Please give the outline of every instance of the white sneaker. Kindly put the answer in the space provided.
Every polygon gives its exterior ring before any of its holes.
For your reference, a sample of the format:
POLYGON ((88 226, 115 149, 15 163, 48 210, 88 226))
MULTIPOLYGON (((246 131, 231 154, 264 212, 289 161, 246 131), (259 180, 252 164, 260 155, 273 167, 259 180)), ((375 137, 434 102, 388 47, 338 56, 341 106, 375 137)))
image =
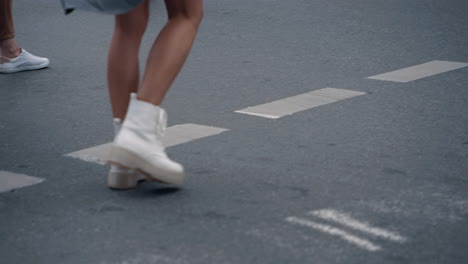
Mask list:
MULTIPOLYGON (((111 164, 110 172, 109 170, 107 181, 108 187, 112 189, 118 189, 122 190, 135 188, 139 182, 145 179, 145 175, 142 174, 135 170, 131 169, 120 168, 120 167, 111 164)), ((117 135, 121 128, 122 124, 120 118, 114 118, 113 122, 115 135, 117 135)))
POLYGON ((22 49, 21 54, 18 56, 6 62, 0 64, 0 73, 12 73, 22 71, 31 70, 35 70, 45 68, 49 65, 49 59, 36 56, 28 52, 24 49, 22 49))
POLYGON ((113 143, 110 155, 109 162, 124 167, 131 169, 137 169, 142 172, 147 176, 147 180, 173 184, 182 184, 184 179, 184 170, 182 166, 168 158, 162 143, 162 139, 166 126, 167 118, 165 110, 158 106, 137 99, 135 93, 132 93, 128 111, 125 120, 121 129, 113 143))

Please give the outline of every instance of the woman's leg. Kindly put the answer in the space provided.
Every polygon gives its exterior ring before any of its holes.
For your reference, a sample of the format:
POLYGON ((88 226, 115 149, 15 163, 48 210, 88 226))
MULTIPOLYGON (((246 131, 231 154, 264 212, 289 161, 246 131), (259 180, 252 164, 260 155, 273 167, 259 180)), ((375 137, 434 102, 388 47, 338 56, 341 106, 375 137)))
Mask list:
POLYGON ((9 59, 17 57, 21 52, 21 51, 15 40, 15 36, 14 29, 12 13, 12 0, 0 0, 0 63, 9 61, 9 59))
POLYGON ((131 11, 125 14, 115 16, 115 28, 109 51, 108 60, 108 69, 107 74, 109 91, 113 115, 116 118, 124 119, 128 106, 130 93, 137 91, 139 83, 139 68, 138 57, 140 44, 148 22, 149 12, 149 0, 147 0, 131 11))
POLYGON ((138 99, 157 105, 161 104, 163 98, 179 72, 187 57, 191 48, 203 16, 203 0, 165 0, 168 16, 168 21, 158 36, 153 45, 148 57, 145 71, 140 90, 138 92, 138 99))
POLYGON ((113 143, 109 159, 112 164, 144 172, 148 180, 174 184, 182 184, 184 177, 184 169, 182 165, 173 161, 167 156, 162 140, 164 130, 166 126, 166 115, 164 109, 158 106, 161 102, 165 94, 180 70, 188 55, 202 18, 203 0, 165 0, 169 20, 157 38, 149 54, 142 84, 138 92, 139 101, 136 94, 132 94, 124 123, 113 143))
POLYGON ((12 0, 0 0, 0 73, 11 73, 28 70, 36 70, 44 68, 49 65, 49 59, 39 57, 27 52, 19 47, 15 39, 15 35, 12 12, 12 0))
MULTIPOLYGON (((118 15, 115 18, 115 28, 108 55, 108 70, 107 74, 109 91, 114 119, 114 128, 115 136, 121 130, 122 122, 126 114, 129 102, 130 93, 137 91, 139 83, 139 68, 138 57, 141 40, 147 26, 149 14, 149 1, 145 0, 142 4, 126 14, 118 15)), ((133 170, 128 170, 115 166, 111 166, 107 180, 109 187, 113 189, 128 189, 135 188, 138 182, 143 179, 142 175, 133 170)))

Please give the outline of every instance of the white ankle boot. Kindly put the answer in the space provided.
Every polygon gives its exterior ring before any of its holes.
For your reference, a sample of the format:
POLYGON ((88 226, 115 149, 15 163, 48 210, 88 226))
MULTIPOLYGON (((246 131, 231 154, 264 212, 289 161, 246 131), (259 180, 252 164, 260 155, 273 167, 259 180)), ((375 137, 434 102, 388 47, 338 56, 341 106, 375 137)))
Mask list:
POLYGON ((173 184, 182 184, 184 177, 184 170, 182 166, 168 158, 162 143, 163 134, 166 128, 166 122, 167 118, 165 110, 158 106, 137 99, 135 93, 132 93, 128 110, 125 120, 121 129, 114 141, 112 145, 109 162, 130 169, 136 169, 145 174, 147 180, 156 181, 173 184))
MULTIPOLYGON (((129 189, 137 187, 138 182, 144 180, 145 176, 137 171, 132 169, 128 169, 122 168, 111 164, 110 172, 109 170, 107 181, 109 188, 114 189, 129 189)), ((118 118, 114 118, 113 122, 115 137, 120 130, 122 126, 121 120, 118 118)))

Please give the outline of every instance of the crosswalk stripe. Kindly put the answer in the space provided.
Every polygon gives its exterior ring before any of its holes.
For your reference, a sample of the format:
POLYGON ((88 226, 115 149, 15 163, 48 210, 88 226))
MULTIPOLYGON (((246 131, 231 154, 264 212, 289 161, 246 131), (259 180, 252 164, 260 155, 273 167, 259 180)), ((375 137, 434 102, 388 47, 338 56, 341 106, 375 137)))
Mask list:
POLYGON ((370 251, 376 251, 381 250, 381 247, 375 244, 368 240, 359 237, 349 233, 341 229, 324 224, 319 223, 305 219, 294 217, 289 217, 285 220, 290 223, 297 224, 317 230, 326 233, 330 235, 336 236, 363 249, 370 251))
POLYGON ((407 239, 394 232, 389 231, 382 228, 374 227, 369 224, 355 219, 346 214, 337 211, 332 209, 322 209, 324 210, 311 211, 309 214, 320 218, 324 220, 328 220, 351 228, 356 230, 376 236, 388 239, 397 242, 405 242, 407 239))
POLYGON ((429 62, 405 68, 373 76, 367 77, 367 79, 373 79, 377 80, 399 82, 403 82, 403 83, 420 79, 434 75, 458 69, 468 66, 468 63, 464 63, 447 61, 441 61, 435 60, 429 62))
POLYGON ((107 163, 109 150, 110 152, 111 143, 108 143, 100 145, 84 149, 70 153, 66 154, 65 156, 82 160, 87 162, 91 162, 96 163, 101 165, 105 165, 107 163))
MULTIPOLYGON (((207 137, 212 136, 228 131, 228 129, 209 126, 200 125, 196 124, 180 124, 182 125, 177 125, 167 128, 165 135, 163 139, 163 143, 165 147, 169 147, 185 143, 199 139, 207 137)), ((107 156, 110 149, 111 143, 107 143, 100 145, 96 146, 73 152, 65 155, 65 156, 79 159, 87 162, 91 162, 96 163, 101 165, 105 165, 107 160, 107 156)))
POLYGON ((318 90, 298 95, 267 103, 235 111, 237 113, 258 116, 266 118, 275 119, 279 118, 316 107, 332 103, 357 96, 367 94, 363 92, 333 88, 324 88, 318 90))
POLYGON ((40 183, 44 181, 44 179, 16 173, 5 171, 0 171, 0 193, 5 192, 33 185, 40 183))
POLYGON ((228 131, 228 129, 209 126, 200 125, 196 124, 182 124, 180 125, 176 125, 168 128, 165 136, 163 142, 166 147, 169 147, 189 142, 195 140, 203 138, 220 134, 224 132, 228 131))

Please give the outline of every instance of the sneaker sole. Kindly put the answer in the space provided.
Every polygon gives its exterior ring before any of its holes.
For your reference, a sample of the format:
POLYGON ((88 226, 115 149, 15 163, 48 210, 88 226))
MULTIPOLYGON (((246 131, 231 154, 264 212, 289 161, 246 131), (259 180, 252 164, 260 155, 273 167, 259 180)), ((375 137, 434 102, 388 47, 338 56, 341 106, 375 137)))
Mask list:
POLYGON ((14 73, 23 71, 36 70, 42 69, 48 67, 49 63, 50 62, 46 62, 39 65, 33 65, 20 67, 16 68, 6 69, 0 69, 0 73, 14 73))
POLYGON ((183 173, 179 173, 171 171, 166 170, 155 166, 137 154, 133 152, 113 144, 110 152, 109 163, 129 169, 135 169, 144 174, 147 181, 153 181, 170 184, 180 185, 184 182, 184 177, 183 173))

